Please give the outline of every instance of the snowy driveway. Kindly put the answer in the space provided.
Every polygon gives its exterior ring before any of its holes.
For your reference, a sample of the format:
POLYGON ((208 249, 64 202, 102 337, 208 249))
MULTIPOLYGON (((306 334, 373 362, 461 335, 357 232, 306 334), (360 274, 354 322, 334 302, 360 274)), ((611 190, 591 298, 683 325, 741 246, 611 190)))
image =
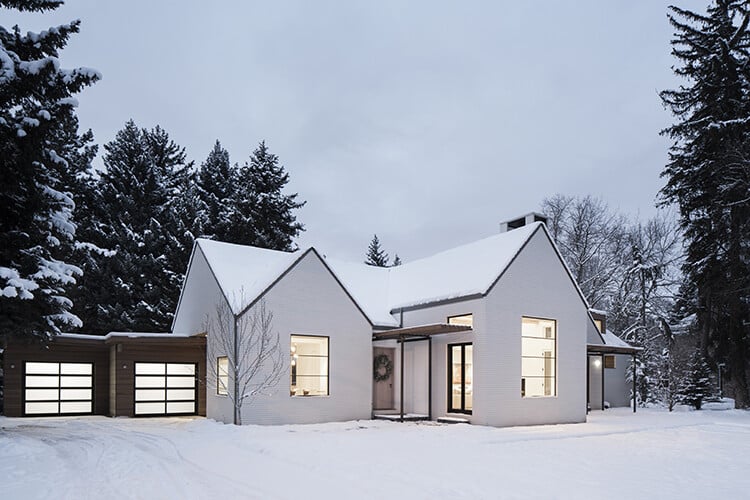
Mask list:
POLYGON ((4 499, 51 498, 178 498, 289 498, 380 498, 580 498, 605 496, 609 498, 737 498, 750 490, 750 411, 673 413, 647 410, 634 415, 623 409, 592 413, 587 424, 499 429, 464 425, 404 424, 368 421, 299 426, 237 428, 202 419, 111 419, 103 417, 31 419, 0 418, 0 496, 4 499))

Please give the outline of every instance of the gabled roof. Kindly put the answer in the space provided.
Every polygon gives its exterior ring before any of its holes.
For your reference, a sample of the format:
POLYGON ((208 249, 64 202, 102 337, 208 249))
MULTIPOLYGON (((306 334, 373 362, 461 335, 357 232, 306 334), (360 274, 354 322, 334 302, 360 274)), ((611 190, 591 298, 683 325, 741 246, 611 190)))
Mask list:
MULTIPOLYGON (((483 296, 488 293, 532 237, 538 231, 544 232, 546 238, 551 242, 542 223, 538 222, 395 267, 383 268, 325 258, 321 260, 360 310, 374 327, 397 328, 400 322, 393 315, 396 311, 439 302, 483 296)), ((212 272, 235 314, 243 312, 242 304, 253 303, 308 253, 312 252, 320 258, 314 248, 291 253, 201 239, 197 239, 195 246, 205 257, 212 272)), ((586 301, 566 267, 566 269, 586 308, 586 301)))
POLYGON ((221 290, 234 314, 239 314, 245 305, 255 300, 286 271, 307 252, 287 252, 234 244, 199 238, 196 242, 196 246, 203 254, 221 290))
MULTIPOLYGON (((205 258, 209 268, 234 315, 241 315, 251 307, 278 281, 308 254, 314 255, 370 324, 373 322, 330 268, 328 264, 313 247, 293 252, 279 251, 244 245, 240 245, 199 238, 195 243, 189 266, 191 266, 196 252, 201 252, 205 258)), ((185 284, 183 284, 178 310, 181 302, 185 284)))
POLYGON ((488 292, 536 231, 544 226, 540 223, 533 223, 526 226, 493 236, 395 267, 380 268, 357 263, 344 262, 333 259, 327 259, 333 271, 340 279, 377 326, 398 327, 398 322, 390 312, 400 309, 449 300, 483 295, 488 292))

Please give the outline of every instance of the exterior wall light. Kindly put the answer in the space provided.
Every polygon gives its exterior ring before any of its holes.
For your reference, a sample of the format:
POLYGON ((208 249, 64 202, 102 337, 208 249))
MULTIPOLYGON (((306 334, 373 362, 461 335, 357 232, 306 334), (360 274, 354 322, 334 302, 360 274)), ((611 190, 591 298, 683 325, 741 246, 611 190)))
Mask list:
POLYGON ((601 360, 598 358, 594 360, 594 365, 597 369, 598 368, 601 366, 601 360))

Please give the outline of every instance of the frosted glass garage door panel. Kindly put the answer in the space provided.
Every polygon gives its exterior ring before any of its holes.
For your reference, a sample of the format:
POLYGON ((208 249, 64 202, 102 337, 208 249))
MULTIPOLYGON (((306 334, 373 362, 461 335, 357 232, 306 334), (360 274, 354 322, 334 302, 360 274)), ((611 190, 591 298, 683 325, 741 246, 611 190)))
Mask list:
POLYGON ((195 364, 181 364, 171 363, 167 365, 167 375, 195 375, 195 364))
POLYGON ((71 402, 62 401, 60 404, 60 414, 86 413, 92 413, 92 403, 89 401, 77 402, 71 402))
POLYGON ((167 414, 188 413, 195 413, 195 402, 167 402, 167 414))
POLYGON ((25 405, 25 414, 57 414, 59 408, 57 402, 26 402, 25 405))
POLYGON ((176 376, 172 377, 167 377, 167 388, 187 388, 195 386, 195 379, 191 377, 181 377, 176 376))
POLYGON ((195 400, 195 389, 170 389, 167 393, 167 401, 184 400, 195 400))
POLYGON ((60 380, 58 375, 50 376, 27 375, 25 379, 26 387, 45 387, 49 388, 58 387, 60 380))
POLYGON ((64 401, 67 400, 92 400, 92 393, 91 389, 60 389, 60 399, 64 401))
POLYGON ((165 363, 135 363, 135 371, 136 375, 165 375, 165 363))
POLYGON ((36 374, 38 375, 55 374, 55 375, 59 373, 59 363, 30 362, 26 362, 25 367, 27 375, 36 374))
POLYGON ((59 392, 58 389, 26 389, 25 393, 25 397, 26 401, 44 401, 57 400, 59 396, 59 392))
POLYGON ((137 389, 135 395, 136 401, 165 401, 165 389, 137 389))
POLYGON ((84 363, 61 363, 60 368, 60 373, 63 375, 92 375, 92 365, 84 363))
POLYGON ((144 403, 135 403, 135 414, 165 414, 165 402, 154 403, 150 402, 144 403))
POLYGON ((83 388, 92 386, 92 377, 88 376, 62 376, 60 379, 60 387, 76 387, 83 388))
POLYGON ((136 388, 164 388, 165 380, 163 376, 136 376, 135 380, 135 384, 136 388))

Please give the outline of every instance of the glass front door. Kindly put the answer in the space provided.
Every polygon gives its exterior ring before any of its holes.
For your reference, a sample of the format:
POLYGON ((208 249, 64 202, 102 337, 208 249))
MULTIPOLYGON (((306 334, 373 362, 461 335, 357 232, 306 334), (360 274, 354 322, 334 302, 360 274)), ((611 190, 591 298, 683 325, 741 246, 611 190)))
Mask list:
POLYGON ((470 414, 472 410, 473 394, 472 386, 473 372, 473 348, 472 344, 456 344, 452 345, 448 345, 448 367, 449 379, 448 412, 455 413, 465 413, 470 414))

